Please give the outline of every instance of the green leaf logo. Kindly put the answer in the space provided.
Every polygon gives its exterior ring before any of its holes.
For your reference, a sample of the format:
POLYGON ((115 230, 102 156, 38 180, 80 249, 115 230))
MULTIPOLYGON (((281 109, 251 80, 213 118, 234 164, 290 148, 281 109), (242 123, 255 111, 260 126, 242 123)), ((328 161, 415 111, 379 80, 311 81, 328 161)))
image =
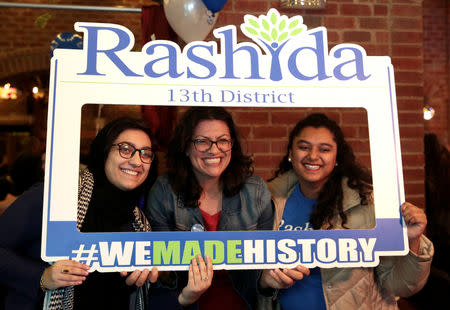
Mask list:
POLYGON ((250 15, 246 15, 244 18, 244 22, 241 26, 241 29, 244 34, 257 42, 261 40, 275 48, 293 37, 297 36, 305 31, 307 26, 303 24, 303 20, 301 16, 295 16, 290 18, 286 16, 280 16, 279 12, 275 9, 270 9, 266 15, 261 15, 257 17, 250 15))

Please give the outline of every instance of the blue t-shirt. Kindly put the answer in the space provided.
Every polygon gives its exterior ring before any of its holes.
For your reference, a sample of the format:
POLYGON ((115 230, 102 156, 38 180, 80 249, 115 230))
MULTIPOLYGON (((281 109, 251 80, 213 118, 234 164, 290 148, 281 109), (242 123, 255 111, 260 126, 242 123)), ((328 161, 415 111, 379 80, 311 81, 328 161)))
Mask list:
MULTIPOLYGON (((323 293, 320 268, 314 268, 310 270, 310 275, 298 281, 291 287, 284 290, 280 290, 279 295, 280 303, 283 310, 297 309, 320 310, 325 310, 326 308, 323 293)), ((317 200, 308 198, 303 195, 300 190, 298 183, 288 200, 287 200, 279 230, 312 230, 309 220, 311 213, 315 207, 317 200)))

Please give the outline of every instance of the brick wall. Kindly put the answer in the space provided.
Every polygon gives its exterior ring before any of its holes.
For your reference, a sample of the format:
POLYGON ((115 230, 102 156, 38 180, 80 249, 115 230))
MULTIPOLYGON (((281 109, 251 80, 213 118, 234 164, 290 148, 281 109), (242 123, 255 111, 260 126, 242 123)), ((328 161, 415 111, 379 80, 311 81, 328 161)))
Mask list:
MULTIPOLYGON (((422 116, 423 97, 433 85, 440 85, 438 110, 445 110, 448 104, 448 48, 447 52, 447 67, 443 66, 445 56, 434 56, 433 51, 439 50, 438 42, 442 40, 443 32, 437 35, 431 30, 434 24, 448 25, 448 10, 444 10, 447 17, 442 16, 439 5, 448 2, 444 0, 328 0, 326 10, 311 11, 297 10, 280 10, 283 15, 302 15, 308 28, 323 26, 328 27, 328 38, 330 47, 343 42, 354 43, 364 46, 369 56, 387 55, 391 57, 395 69, 397 98, 406 192, 407 200, 424 205, 423 156, 423 144, 424 124, 422 116), (437 77, 438 75, 447 77, 447 84, 428 83, 428 77, 437 77)), ((78 21, 105 22, 118 23, 127 27, 134 33, 138 46, 140 41, 140 13, 121 13, 34 9, 0 8, 0 30, 2 34, 0 41, 0 79, 13 74, 25 71, 29 68, 48 70, 48 43, 60 32, 73 31, 73 22, 78 21), (34 22, 37 17, 47 12, 53 15, 44 29, 37 27, 34 22)), ((269 175, 283 152, 282 136, 305 111, 299 111, 298 116, 284 111, 255 111, 255 121, 249 119, 250 110, 233 111, 234 116, 239 123, 239 127, 253 139, 249 144, 249 151, 253 151, 258 168, 257 173, 265 177, 269 175), (263 143, 267 125, 261 126, 265 121, 278 129, 268 131, 269 134, 278 133, 278 137, 273 137, 269 146, 263 143)), ((229 24, 240 24, 244 15, 249 13, 253 15, 265 14, 270 7, 279 8, 279 1, 261 0, 229 0, 219 15, 217 27, 229 24)), ((359 157, 364 163, 368 163, 367 133, 363 123, 355 126, 354 111, 333 111, 332 115, 342 124, 359 157)), ((443 114, 427 125, 427 130, 448 131, 448 122, 443 114)), ((109 0, 101 2, 102 6, 122 5, 126 7, 138 7, 150 1, 127 1, 109 0)), ((99 5, 93 1, 73 1, 59 0, 59 4, 74 3, 84 5, 99 5)), ((27 0, 34 3, 48 3, 47 1, 27 0)), ((438 101, 437 96, 433 96, 434 103, 438 101)), ((448 42, 448 33, 444 42, 448 42)), ((241 40, 247 39, 240 35, 241 40)))
MULTIPOLYGON (((303 15, 304 23, 310 28, 325 26, 328 30, 328 39, 330 48, 337 44, 345 42, 358 44, 365 48, 368 55, 375 56, 387 55, 391 57, 395 71, 397 99, 405 183, 406 199, 424 206, 423 138, 424 128, 422 113, 424 87, 423 78, 424 71, 423 64, 423 13, 421 0, 338 0, 328 0, 326 10, 280 10, 278 1, 261 0, 257 1, 241 0, 229 1, 221 13, 218 26, 231 23, 240 24, 244 15, 250 13, 254 15, 265 14, 270 7, 275 7, 284 15, 303 15)), ((339 115, 343 125, 351 129, 355 118, 339 115)), ((365 153, 366 147, 362 146, 362 150, 355 151, 363 163, 368 163, 365 153)), ((348 131, 349 139, 356 141, 360 140, 359 133, 348 131)), ((269 164, 275 161, 273 156, 264 160, 269 164)), ((353 143, 354 147, 358 147, 357 143, 353 143)), ((246 40, 242 35, 240 40, 246 40)))
POLYGON ((434 118, 425 122, 425 131, 435 133, 445 143, 449 143, 449 130, 448 125, 450 116, 449 111, 449 89, 450 85, 449 68, 449 64, 450 48, 449 50, 450 26, 449 22, 450 14, 450 3, 446 0, 432 0, 430 1, 424 1, 423 7, 424 39, 423 43, 424 51, 424 90, 426 102, 435 109, 436 113, 434 118))

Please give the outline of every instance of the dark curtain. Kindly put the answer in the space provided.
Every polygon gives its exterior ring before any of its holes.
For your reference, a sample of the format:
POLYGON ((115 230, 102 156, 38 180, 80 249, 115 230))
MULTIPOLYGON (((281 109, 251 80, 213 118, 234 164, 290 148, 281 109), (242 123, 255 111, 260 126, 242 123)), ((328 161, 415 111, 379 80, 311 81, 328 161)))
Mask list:
MULTIPOLYGON (((176 42, 177 36, 170 26, 166 18, 162 4, 161 5, 142 6, 141 24, 142 30, 142 46, 152 40, 152 36, 157 40, 168 40, 176 42)), ((163 151, 167 148, 167 144, 171 137, 176 117, 176 111, 175 107, 159 106, 142 106, 142 112, 144 120, 148 122, 152 131, 154 137, 159 148, 163 151)))

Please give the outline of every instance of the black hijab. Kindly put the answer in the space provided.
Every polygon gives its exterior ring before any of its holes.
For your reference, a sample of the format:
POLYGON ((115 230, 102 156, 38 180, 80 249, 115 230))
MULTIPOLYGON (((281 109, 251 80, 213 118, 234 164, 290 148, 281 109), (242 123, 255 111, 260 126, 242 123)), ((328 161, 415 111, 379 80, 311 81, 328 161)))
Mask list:
POLYGON ((91 145, 88 163, 88 169, 94 174, 94 186, 92 195, 81 231, 86 232, 109 232, 132 231, 132 224, 134 218, 133 211, 134 207, 138 205, 139 201, 150 188, 156 178, 157 164, 156 158, 151 164, 149 174, 145 181, 136 189, 129 191, 125 191, 121 190, 114 185, 110 183, 105 174, 105 164, 110 152, 112 145, 118 136, 124 131, 128 129, 141 130, 146 133, 153 142, 150 130, 144 121, 130 118, 119 118, 107 124, 96 136, 91 145))

